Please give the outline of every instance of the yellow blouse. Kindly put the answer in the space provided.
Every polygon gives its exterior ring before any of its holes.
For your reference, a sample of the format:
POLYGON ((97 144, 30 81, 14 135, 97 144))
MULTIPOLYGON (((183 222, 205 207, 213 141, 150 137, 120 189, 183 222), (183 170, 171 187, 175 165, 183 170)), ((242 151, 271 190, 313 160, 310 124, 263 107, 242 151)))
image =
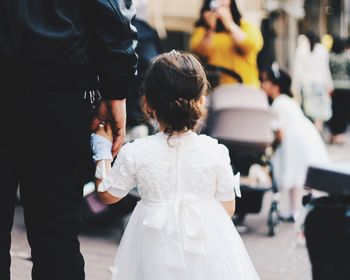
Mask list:
MULTIPOLYGON (((240 75, 244 84, 256 87, 260 86, 258 69, 257 64, 257 56, 263 45, 263 38, 259 29, 254 25, 246 20, 242 19, 240 28, 246 33, 246 39, 239 44, 235 42, 231 34, 226 32, 214 33, 208 46, 204 49, 199 46, 206 34, 206 29, 203 27, 196 28, 190 40, 190 49, 199 55, 207 58, 210 65, 225 67, 226 68, 234 71, 240 75)), ((229 83, 236 83, 235 79, 227 75, 223 74, 220 83, 226 84, 229 83)))

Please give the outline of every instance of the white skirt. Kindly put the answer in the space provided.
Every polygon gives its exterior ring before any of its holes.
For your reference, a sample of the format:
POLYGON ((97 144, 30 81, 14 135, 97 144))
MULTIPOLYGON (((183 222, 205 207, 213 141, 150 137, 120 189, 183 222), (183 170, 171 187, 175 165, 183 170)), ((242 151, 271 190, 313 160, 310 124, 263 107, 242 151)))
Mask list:
POLYGON ((231 220, 222 206, 215 198, 205 201, 193 203, 181 202, 154 203, 141 200, 137 205, 131 217, 120 244, 113 269, 112 280, 211 280, 215 279, 226 280, 255 280, 259 279, 242 241, 231 220))
POLYGON ((328 154, 324 143, 319 133, 314 126, 309 120, 305 119, 305 120, 292 124, 282 133, 284 133, 282 141, 275 153, 272 160, 273 168, 273 175, 278 188, 285 189, 290 189, 294 187, 302 188, 304 186, 308 167, 314 164, 323 164, 329 162, 328 154))

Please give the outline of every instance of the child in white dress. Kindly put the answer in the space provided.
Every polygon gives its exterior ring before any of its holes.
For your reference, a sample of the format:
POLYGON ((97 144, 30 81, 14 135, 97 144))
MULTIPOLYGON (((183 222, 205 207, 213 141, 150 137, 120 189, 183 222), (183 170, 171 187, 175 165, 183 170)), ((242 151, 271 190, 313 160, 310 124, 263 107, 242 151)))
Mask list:
POLYGON ((112 132, 109 124, 100 126, 93 138, 93 146, 97 168, 97 188, 101 199, 106 203, 115 203, 125 196, 133 187, 137 186, 141 199, 133 212, 118 249, 113 271, 112 279, 119 280, 233 280, 254 280, 259 279, 242 241, 231 220, 235 206, 235 192, 239 195, 239 177, 233 175, 228 150, 216 140, 205 135, 198 135, 194 131, 205 114, 205 95, 207 91, 207 80, 202 65, 191 55, 173 51, 157 57, 146 75, 144 88, 145 92, 145 110, 150 117, 158 122, 161 131, 155 135, 140 139, 123 146, 111 170, 109 150, 111 146, 112 132))
POLYGON ((290 90, 291 83, 291 79, 289 75, 278 67, 277 64, 273 64, 271 68, 264 73, 264 78, 262 83, 262 87, 266 92, 269 98, 272 102, 271 109, 275 119, 274 125, 274 129, 276 133, 276 143, 278 144, 272 160, 273 168, 273 175, 278 188, 288 190, 289 194, 289 208, 286 221, 294 222, 296 217, 301 209, 302 193, 302 189, 304 186, 308 166, 315 164, 320 164, 327 163, 329 160, 325 145, 318 131, 311 121, 305 117, 300 107, 292 97, 290 90))

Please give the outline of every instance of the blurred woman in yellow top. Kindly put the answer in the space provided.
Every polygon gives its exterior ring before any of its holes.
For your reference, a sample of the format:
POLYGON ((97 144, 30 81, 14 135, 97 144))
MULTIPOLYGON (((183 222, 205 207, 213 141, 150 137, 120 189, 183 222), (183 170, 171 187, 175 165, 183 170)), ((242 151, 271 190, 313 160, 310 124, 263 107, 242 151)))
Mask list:
MULTIPOLYGON (((205 0, 201 10, 200 17, 196 24, 196 28, 190 40, 190 46, 191 50, 202 58, 207 64, 226 68, 235 72, 241 76, 244 84, 256 87, 260 86, 258 69, 257 64, 257 56, 263 45, 263 38, 260 31, 256 26, 242 18, 235 0, 205 0)), ((223 74, 220 80, 220 84, 234 83, 238 82, 233 77, 223 74)))

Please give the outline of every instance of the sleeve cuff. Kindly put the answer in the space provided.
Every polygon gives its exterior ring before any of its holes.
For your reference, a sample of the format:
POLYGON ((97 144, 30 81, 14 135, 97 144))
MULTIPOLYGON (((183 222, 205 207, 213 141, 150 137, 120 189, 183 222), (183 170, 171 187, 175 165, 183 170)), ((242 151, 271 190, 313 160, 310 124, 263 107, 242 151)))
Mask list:
POLYGON ((107 190, 108 193, 115 197, 122 198, 124 198, 128 193, 128 191, 124 191, 113 188, 111 188, 107 190))
POLYGON ((99 184, 99 185, 97 189, 98 192, 107 192, 113 196, 116 197, 121 198, 125 197, 128 193, 128 191, 122 190, 117 189, 113 187, 111 187, 112 183, 108 178, 104 180, 99 184))

